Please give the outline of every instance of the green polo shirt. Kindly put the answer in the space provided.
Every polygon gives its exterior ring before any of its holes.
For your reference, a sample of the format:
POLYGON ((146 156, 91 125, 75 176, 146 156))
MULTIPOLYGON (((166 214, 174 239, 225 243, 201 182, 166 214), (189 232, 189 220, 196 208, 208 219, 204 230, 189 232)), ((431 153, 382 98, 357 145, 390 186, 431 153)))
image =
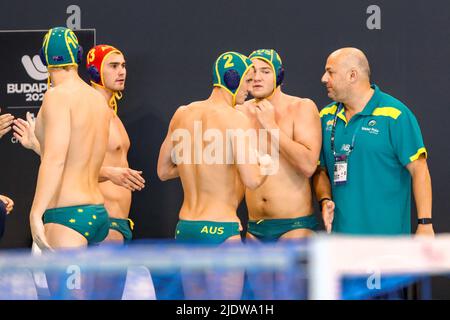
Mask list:
POLYGON ((418 123, 414 115, 403 103, 391 96, 381 91, 376 85, 372 85, 374 94, 362 112, 354 115, 347 124, 343 105, 339 103, 333 103, 322 109, 320 113, 322 127, 323 142, 320 160, 320 165, 326 168, 329 174, 331 182, 333 199, 336 205, 333 226, 335 232, 350 234, 371 235, 395 235, 411 233, 411 177, 406 165, 415 160, 422 154, 427 155, 418 123), (333 183, 334 157, 331 148, 331 133, 336 112, 338 112, 335 133, 335 150, 337 154, 347 154, 355 133, 354 148, 348 157, 347 182, 341 185, 333 183))

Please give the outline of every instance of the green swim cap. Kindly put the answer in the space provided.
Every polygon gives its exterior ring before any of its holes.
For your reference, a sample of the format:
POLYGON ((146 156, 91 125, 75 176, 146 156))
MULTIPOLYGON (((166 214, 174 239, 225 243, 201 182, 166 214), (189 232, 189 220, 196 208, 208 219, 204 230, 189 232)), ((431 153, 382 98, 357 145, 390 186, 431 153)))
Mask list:
POLYGON ((82 49, 74 32, 70 29, 63 27, 55 27, 48 31, 44 38, 42 47, 40 51, 40 56, 43 64, 49 68, 54 67, 61 67, 73 65, 77 65, 81 62, 82 56, 82 49))
POLYGON ((213 66, 212 75, 213 73, 213 86, 217 87, 221 87, 228 91, 232 95, 233 99, 233 107, 235 103, 236 92, 237 93, 246 74, 250 69, 253 65, 250 59, 244 55, 236 52, 225 52, 218 57, 213 66))
POLYGON ((271 66, 273 70, 275 75, 274 84, 274 89, 281 85, 283 81, 284 77, 284 70, 281 59, 277 52, 273 49, 259 49, 252 52, 249 57, 250 59, 257 58, 262 60, 266 62, 271 66))

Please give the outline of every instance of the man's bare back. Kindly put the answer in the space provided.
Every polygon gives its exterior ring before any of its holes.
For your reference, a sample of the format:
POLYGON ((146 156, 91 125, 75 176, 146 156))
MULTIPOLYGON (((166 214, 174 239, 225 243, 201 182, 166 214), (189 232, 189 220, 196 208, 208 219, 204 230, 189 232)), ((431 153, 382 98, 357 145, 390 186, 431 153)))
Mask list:
POLYGON ((103 198, 98 186, 98 176, 105 154, 109 130, 110 112, 103 97, 88 85, 81 81, 74 80, 60 85, 48 91, 45 96, 41 110, 38 115, 36 123, 36 136, 40 143, 42 156, 46 151, 46 145, 57 139, 54 135, 69 135, 68 140, 67 154, 62 177, 61 184, 49 204, 48 208, 85 204, 103 204, 103 198), (58 113, 66 117, 64 124, 70 126, 62 132, 58 131, 59 125, 54 126, 49 130, 46 122, 54 123, 61 121, 54 112, 58 108, 66 110, 58 113), (47 104, 47 99, 51 99, 51 105, 47 104))
POLYGON ((178 168, 184 189, 184 201, 180 213, 180 219, 192 220, 239 221, 236 215, 236 210, 244 195, 244 186, 240 179, 237 166, 232 163, 227 165, 227 144, 229 151, 232 143, 231 138, 227 136, 226 131, 235 128, 239 128, 238 124, 246 120, 240 113, 226 105, 213 105, 208 101, 193 103, 185 107, 181 107, 174 116, 171 129, 173 133, 178 129, 186 130, 192 138, 189 147, 195 151, 191 153, 191 164, 179 164, 178 168), (208 153, 204 151, 213 146, 214 140, 200 139, 208 133, 218 133, 223 138, 221 142, 223 152, 221 157, 214 158, 218 163, 208 163, 207 157, 208 153), (204 164, 194 164, 195 160, 204 164))

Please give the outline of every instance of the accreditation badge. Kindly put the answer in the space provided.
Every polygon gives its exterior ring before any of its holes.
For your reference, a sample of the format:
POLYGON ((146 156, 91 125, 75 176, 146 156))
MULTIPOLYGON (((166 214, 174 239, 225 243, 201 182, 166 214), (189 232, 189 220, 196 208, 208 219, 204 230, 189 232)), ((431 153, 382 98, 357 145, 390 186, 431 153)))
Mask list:
POLYGON ((342 185, 346 183, 347 182, 348 164, 348 156, 346 155, 337 155, 336 157, 335 155, 334 172, 334 184, 337 185, 342 185))

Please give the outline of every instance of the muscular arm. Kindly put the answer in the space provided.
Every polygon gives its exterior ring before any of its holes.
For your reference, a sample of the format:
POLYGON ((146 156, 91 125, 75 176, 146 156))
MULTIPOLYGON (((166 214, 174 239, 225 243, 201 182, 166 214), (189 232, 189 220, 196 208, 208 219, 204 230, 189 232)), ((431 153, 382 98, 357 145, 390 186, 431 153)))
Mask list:
MULTIPOLYGON (((432 214, 432 192, 431 179, 426 160, 423 154, 420 158, 410 163, 406 166, 412 177, 412 185, 417 211, 418 218, 431 218, 432 214)), ((424 231, 428 233, 433 233, 432 225, 418 225, 418 232, 424 231)))
POLYGON ((43 148, 41 150, 41 162, 38 175, 35 195, 30 214, 31 218, 41 219, 44 212, 48 206, 56 191, 61 182, 65 162, 69 146, 70 136, 70 109, 61 93, 52 91, 46 93, 40 112, 42 112, 41 123, 43 130, 44 141, 42 141, 43 148))
POLYGON ((179 113, 184 107, 180 107, 175 113, 170 122, 168 132, 161 146, 159 155, 158 159, 157 170, 158 177, 163 181, 179 177, 178 169, 176 165, 172 160, 172 150, 173 146, 171 138, 172 138, 173 126, 174 119, 176 118, 179 113))
MULTIPOLYGON (((232 145, 234 160, 237 166, 240 177, 246 187, 252 190, 263 184, 267 177, 267 175, 263 174, 262 169, 263 165, 260 164, 260 155, 258 154, 256 142, 251 139, 249 135, 243 134, 244 135, 235 134, 231 140, 232 145), (237 142, 239 138, 241 141, 237 142)), ((248 130, 255 130, 251 126, 249 121, 244 114, 236 112, 229 127, 233 128, 236 134, 240 129, 242 133, 248 132, 248 130)), ((256 131, 255 136, 256 138, 256 131)))
POLYGON ((279 142, 280 152, 288 162, 304 175, 309 178, 313 175, 316 169, 322 142, 320 118, 317 108, 314 102, 310 100, 305 100, 302 104, 295 108, 294 129, 294 135, 292 139, 280 129, 279 142))
POLYGON ((309 178, 314 174, 319 157, 321 144, 322 143, 320 117, 316 106, 312 100, 304 99, 295 103, 298 104, 293 107, 294 128, 293 139, 281 130, 276 122, 272 105, 266 99, 258 104, 257 117, 265 129, 279 129, 270 131, 272 139, 278 139, 278 143, 280 152, 289 163, 299 172, 309 178), (277 131, 278 135, 273 134, 277 131))

